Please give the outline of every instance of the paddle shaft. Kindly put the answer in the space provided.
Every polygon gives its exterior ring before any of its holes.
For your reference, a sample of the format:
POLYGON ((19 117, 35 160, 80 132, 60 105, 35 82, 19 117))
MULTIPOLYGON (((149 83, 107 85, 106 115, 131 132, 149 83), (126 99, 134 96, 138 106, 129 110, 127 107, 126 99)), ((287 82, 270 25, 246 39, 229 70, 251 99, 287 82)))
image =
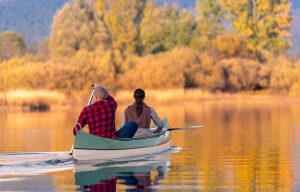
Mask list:
POLYGON ((88 107, 91 103, 93 98, 94 91, 94 87, 90 96, 90 98, 87 105, 88 107))
POLYGON ((192 127, 178 128, 170 128, 165 131, 174 131, 183 130, 187 130, 196 129, 203 128, 203 126, 190 126, 192 127))
MULTIPOLYGON (((93 89, 88 102, 87 106, 89 106, 91 104, 93 97, 94 91, 94 87, 93 85, 93 89)), ((72 155, 73 153, 74 145, 73 143, 70 154, 68 155, 72 155)), ((76 124, 75 127, 77 124, 76 122, 76 124)))

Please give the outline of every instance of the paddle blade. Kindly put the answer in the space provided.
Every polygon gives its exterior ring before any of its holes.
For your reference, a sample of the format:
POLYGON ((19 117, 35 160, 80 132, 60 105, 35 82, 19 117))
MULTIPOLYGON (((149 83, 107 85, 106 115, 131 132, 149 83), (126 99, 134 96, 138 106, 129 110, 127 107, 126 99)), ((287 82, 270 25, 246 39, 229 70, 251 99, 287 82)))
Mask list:
POLYGON ((178 128, 173 128, 167 129, 167 131, 171 131, 184 130, 189 130, 194 129, 203 128, 203 126, 188 126, 190 127, 178 128))

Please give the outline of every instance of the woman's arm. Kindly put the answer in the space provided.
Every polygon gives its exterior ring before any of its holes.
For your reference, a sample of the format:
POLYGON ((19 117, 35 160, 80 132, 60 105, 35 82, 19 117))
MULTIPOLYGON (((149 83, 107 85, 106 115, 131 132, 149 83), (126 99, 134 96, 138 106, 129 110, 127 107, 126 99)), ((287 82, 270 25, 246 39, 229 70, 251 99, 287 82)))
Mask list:
POLYGON ((162 120, 160 119, 155 110, 151 108, 151 118, 155 124, 156 125, 159 127, 155 130, 155 133, 160 132, 162 129, 164 125, 162 120))

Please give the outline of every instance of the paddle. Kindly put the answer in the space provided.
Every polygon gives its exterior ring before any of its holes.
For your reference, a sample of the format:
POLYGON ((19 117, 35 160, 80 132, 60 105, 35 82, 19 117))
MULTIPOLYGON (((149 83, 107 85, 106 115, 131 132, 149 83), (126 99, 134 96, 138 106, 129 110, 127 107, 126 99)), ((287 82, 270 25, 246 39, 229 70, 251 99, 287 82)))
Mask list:
MULTIPOLYGON (((93 98, 94 90, 95 85, 93 83, 92 87, 93 89, 88 102, 87 106, 89 106, 91 103, 93 98)), ((74 144, 73 144, 70 152, 69 155, 72 155, 73 154, 74 144)), ((75 127, 77 124, 76 122, 75 127)))
POLYGON ((189 130, 194 129, 203 128, 203 126, 188 126, 190 127, 178 128, 170 128, 165 131, 172 131, 185 130, 189 130))

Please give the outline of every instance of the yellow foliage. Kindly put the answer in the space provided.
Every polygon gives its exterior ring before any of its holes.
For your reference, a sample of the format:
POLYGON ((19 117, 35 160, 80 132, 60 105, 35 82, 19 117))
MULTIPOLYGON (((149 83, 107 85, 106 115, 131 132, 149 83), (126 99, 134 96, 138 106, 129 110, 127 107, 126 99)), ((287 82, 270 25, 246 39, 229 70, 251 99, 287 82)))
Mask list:
POLYGON ((289 92, 291 88, 299 79, 299 65, 298 67, 290 61, 283 57, 281 57, 275 60, 274 59, 269 62, 269 64, 271 68, 271 79, 270 88, 276 91, 287 92, 289 92))
POLYGON ((200 53, 192 49, 183 47, 179 48, 176 48, 168 52, 162 53, 155 55, 150 55, 142 57, 132 57, 124 63, 131 66, 131 69, 122 74, 119 79, 121 89, 122 88, 129 88, 142 87, 155 89, 168 88, 175 88, 198 87, 210 89, 221 89, 219 76, 222 82, 222 75, 220 69, 215 65, 215 61, 206 61, 204 56, 203 58, 200 53), (215 72, 217 74, 211 74, 215 72))
POLYGON ((112 58, 109 52, 101 53, 97 52, 88 52, 83 50, 76 53, 72 59, 68 58, 64 58, 59 60, 49 60, 45 62, 37 61, 33 59, 17 58, 2 62, 0 65, 0 80, 5 83, 1 83, 1 90, 9 90, 21 88, 36 89, 52 89, 61 90, 65 92, 82 91, 89 89, 91 84, 95 82, 100 82, 104 85, 110 88, 114 88, 115 70, 115 66, 111 63, 112 58))
POLYGON ((150 55, 145 57, 136 59, 135 62, 134 67, 119 77, 120 86, 123 88, 135 88, 139 87, 150 88, 173 88, 184 87, 184 77, 179 63, 175 60, 169 57, 168 56, 166 60, 164 52, 163 54, 154 55, 150 55))
POLYGON ((52 58, 46 61, 42 61, 32 57, 14 58, 0 63, 0 91, 6 93, 12 90, 20 89, 35 90, 55 90, 70 94, 77 92, 87 93, 90 89, 90 85, 95 82, 100 82, 111 90, 132 89, 139 87, 147 89, 173 89, 196 88, 209 91, 251 91, 263 89, 271 89, 278 92, 289 93, 293 96, 300 95, 300 65, 292 62, 283 57, 271 59, 268 64, 261 64, 257 61, 252 59, 235 58, 221 59, 210 51, 201 54, 201 53, 190 48, 180 47, 164 53, 139 57, 135 55, 126 55, 125 60, 117 56, 116 52, 110 51, 105 51, 99 48, 93 52, 83 50, 79 51, 71 58, 52 58))
POLYGON ((196 70, 191 70, 190 73, 194 74, 196 87, 200 87, 204 89, 215 91, 222 90, 224 90, 225 82, 223 70, 221 66, 218 62, 217 58, 212 55, 208 53, 204 53, 206 54, 201 55, 199 59, 200 59, 200 64, 198 69, 196 70))
POLYGON ((233 59, 227 59, 223 60, 220 62, 225 74, 225 79, 226 83, 225 90, 237 91, 248 90, 257 90, 265 88, 268 88, 270 75, 268 68, 265 66, 260 64, 256 61, 245 59, 235 58, 231 58, 233 59))
POLYGON ((224 34, 218 36, 213 40, 212 44, 212 48, 216 55, 220 58, 229 58, 233 57, 250 58, 255 58, 254 52, 250 50, 246 41, 246 38, 244 38, 240 35, 234 34, 224 34))

